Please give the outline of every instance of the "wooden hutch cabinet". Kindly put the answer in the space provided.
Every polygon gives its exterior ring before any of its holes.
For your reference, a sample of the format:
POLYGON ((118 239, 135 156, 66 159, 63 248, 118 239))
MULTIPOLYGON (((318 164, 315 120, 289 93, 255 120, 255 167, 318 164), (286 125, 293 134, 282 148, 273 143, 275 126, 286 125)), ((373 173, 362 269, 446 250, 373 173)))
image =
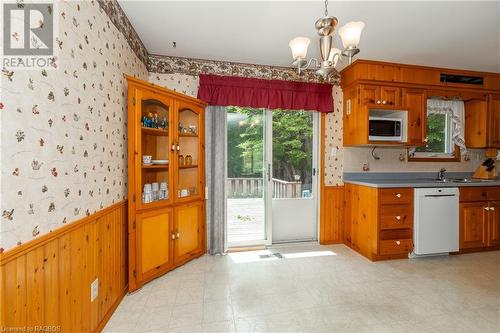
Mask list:
POLYGON ((139 289, 145 283, 182 264, 205 253, 205 216, 204 193, 205 189, 204 170, 204 109, 206 105, 203 101, 127 76, 128 85, 128 158, 129 280, 129 291, 139 289))

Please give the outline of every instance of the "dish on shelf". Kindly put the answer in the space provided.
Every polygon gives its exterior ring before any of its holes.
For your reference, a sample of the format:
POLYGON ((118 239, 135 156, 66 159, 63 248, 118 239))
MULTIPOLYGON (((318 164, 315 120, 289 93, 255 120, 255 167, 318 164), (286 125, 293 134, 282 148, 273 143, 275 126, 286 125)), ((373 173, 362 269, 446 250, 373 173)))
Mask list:
POLYGON ((158 164, 165 165, 169 163, 169 161, 167 160, 152 160, 152 162, 151 160, 152 164, 158 164))

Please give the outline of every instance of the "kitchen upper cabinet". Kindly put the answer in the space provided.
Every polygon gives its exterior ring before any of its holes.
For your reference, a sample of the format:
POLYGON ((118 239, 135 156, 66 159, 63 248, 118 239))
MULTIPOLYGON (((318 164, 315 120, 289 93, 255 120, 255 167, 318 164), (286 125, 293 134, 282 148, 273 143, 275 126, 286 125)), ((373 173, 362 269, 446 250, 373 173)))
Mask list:
POLYGON ((203 210, 203 205, 199 202, 194 202, 194 203, 181 206, 175 208, 176 221, 175 226, 175 257, 174 261, 177 263, 182 262, 203 251, 203 239, 204 234, 202 222, 203 210))
POLYGON ((465 134, 466 146, 470 148, 500 148, 500 95, 489 95, 487 99, 479 100, 470 100, 465 102, 465 134))
POLYGON ((407 141, 408 145, 417 146, 425 145, 426 131, 426 107, 427 99, 425 91, 421 89, 410 89, 405 88, 403 91, 403 106, 408 112, 408 118, 407 131, 408 129, 407 141))
POLYGON ((489 114, 488 129, 489 133, 488 140, 488 147, 492 147, 500 148, 500 95, 490 95, 489 97, 488 110, 489 114))
POLYGON ((474 100, 465 101, 465 136, 466 146, 470 148, 482 148, 488 146, 488 133, 487 129, 488 117, 488 100, 474 100))
POLYGON ((488 208, 489 221, 488 226, 488 246, 500 246, 500 201, 496 201, 494 202, 490 202, 488 208))
POLYGON ((136 217, 137 256, 138 256, 136 272, 138 282, 155 275, 157 271, 165 270, 173 266, 173 249, 172 245, 173 231, 173 210, 169 208, 165 208, 157 211, 152 210, 148 212, 137 214, 136 217))
POLYGON ((466 202, 460 204, 460 249, 479 248, 487 246, 486 234, 488 217, 487 212, 488 212, 487 208, 488 206, 487 202, 466 202))
POLYGON ((401 89, 398 87, 389 86, 369 85, 360 85, 359 90, 360 97, 360 101, 362 105, 369 105, 373 106, 380 105, 384 105, 397 107, 401 107, 401 89))

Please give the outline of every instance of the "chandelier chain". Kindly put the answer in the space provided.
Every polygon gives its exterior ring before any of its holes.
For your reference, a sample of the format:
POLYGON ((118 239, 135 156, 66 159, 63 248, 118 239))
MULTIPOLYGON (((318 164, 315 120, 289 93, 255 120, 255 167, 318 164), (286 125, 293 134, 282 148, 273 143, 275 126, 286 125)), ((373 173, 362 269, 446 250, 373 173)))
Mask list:
POLYGON ((328 0, 325 0, 325 17, 329 16, 328 15, 328 0))

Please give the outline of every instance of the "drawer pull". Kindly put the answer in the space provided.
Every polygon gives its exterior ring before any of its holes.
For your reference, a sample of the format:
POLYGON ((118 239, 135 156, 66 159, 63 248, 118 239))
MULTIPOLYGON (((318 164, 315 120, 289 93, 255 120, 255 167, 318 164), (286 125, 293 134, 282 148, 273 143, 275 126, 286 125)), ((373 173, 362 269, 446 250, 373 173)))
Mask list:
POLYGON ((399 193, 397 193, 396 196, 397 198, 401 198, 401 194, 399 193))
POLYGON ((484 209, 488 211, 489 209, 490 211, 490 207, 484 207, 484 209))
POLYGON ((495 207, 491 207, 489 208, 491 211, 495 211, 495 207))
POLYGON ((396 244, 399 245, 402 243, 398 240, 397 242, 396 240, 396 244))
POLYGON ((394 217, 396 218, 396 220, 400 221, 401 220, 401 216, 397 215, 399 216, 394 217))

